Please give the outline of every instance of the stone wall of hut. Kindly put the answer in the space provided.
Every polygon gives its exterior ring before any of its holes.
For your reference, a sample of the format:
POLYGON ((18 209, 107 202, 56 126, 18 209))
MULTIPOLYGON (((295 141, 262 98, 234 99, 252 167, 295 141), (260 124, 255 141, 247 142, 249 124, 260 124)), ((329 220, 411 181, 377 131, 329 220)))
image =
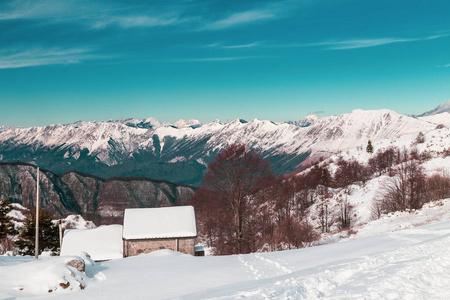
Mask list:
POLYGON ((155 239, 144 239, 128 240, 124 240, 124 257, 138 255, 142 253, 149 253, 158 250, 165 249, 169 249, 174 251, 178 251, 182 253, 194 255, 195 241, 194 237, 188 238, 177 238, 155 239))

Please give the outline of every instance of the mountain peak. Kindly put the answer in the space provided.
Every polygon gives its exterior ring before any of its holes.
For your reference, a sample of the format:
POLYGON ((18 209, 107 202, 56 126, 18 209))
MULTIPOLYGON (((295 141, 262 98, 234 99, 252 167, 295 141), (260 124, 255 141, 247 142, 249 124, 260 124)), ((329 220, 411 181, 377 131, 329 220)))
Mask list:
POLYGON ((190 127, 192 128, 196 128, 201 126, 201 122, 197 120, 193 119, 188 120, 188 121, 181 119, 177 121, 172 125, 175 126, 177 128, 186 128, 190 127))
POLYGON ((418 117, 422 117, 434 115, 439 114, 445 112, 446 112, 450 113, 450 100, 445 103, 439 105, 434 109, 426 112, 418 116, 418 117))
POLYGON ((314 114, 311 114, 303 118, 298 121, 291 121, 285 122, 292 125, 295 125, 301 127, 307 127, 315 123, 319 118, 318 116, 314 114))

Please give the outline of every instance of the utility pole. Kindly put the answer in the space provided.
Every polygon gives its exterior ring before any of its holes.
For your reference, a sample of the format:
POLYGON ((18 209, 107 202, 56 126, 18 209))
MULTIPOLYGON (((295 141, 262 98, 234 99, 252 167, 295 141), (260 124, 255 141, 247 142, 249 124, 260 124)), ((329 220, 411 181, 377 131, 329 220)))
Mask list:
POLYGON ((40 193, 39 186, 39 166, 37 169, 37 183, 36 202, 36 222, 35 241, 35 258, 38 258, 39 252, 39 191, 40 193))
POLYGON ((58 223, 59 223, 59 235, 60 247, 59 254, 62 248, 62 240, 63 242, 62 235, 62 220, 60 219, 58 223))

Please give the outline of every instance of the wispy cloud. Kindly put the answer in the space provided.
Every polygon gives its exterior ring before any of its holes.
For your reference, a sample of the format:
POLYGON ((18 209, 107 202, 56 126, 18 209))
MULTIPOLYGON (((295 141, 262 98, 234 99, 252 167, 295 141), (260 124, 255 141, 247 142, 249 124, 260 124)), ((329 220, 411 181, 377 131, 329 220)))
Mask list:
POLYGON ((433 35, 425 37, 415 38, 390 38, 368 39, 357 39, 351 40, 331 41, 316 43, 302 45, 305 46, 324 46, 330 50, 342 50, 363 48, 379 46, 396 43, 414 42, 419 41, 432 40, 444 37, 449 36, 449 34, 444 34, 440 35, 433 35))
POLYGON ((102 16, 107 15, 116 10, 117 8, 111 5, 107 7, 95 2, 84 0, 67 0, 63 1, 55 0, 13 0, 0 6, 0 20, 19 20, 24 19, 33 20, 37 20, 48 23, 51 22, 72 22, 75 20, 81 20, 85 21, 94 16, 102 16))
POLYGON ((260 46, 264 43, 260 42, 254 42, 245 44, 227 45, 222 44, 224 43, 215 42, 217 43, 213 43, 206 46, 207 48, 211 48, 230 49, 235 49, 248 48, 252 48, 260 46))
POLYGON ((276 18, 275 12, 270 10, 266 10, 252 10, 241 12, 234 13, 230 15, 225 18, 215 21, 205 25, 202 29, 207 30, 217 30, 224 29, 248 23, 252 23, 258 21, 276 18))
POLYGON ((349 40, 333 42, 326 42, 314 44, 313 46, 328 46, 328 49, 335 50, 342 50, 351 49, 364 48, 384 45, 388 44, 415 41, 415 39, 404 39, 386 38, 381 39, 371 39, 353 40, 349 40))
POLYGON ((445 68, 449 68, 450 66, 450 64, 447 64, 438 66, 437 67, 445 68))
POLYGON ((194 58, 178 59, 167 61, 170 62, 219 62, 234 61, 240 60, 261 59, 269 59, 274 57, 264 56, 231 56, 229 57, 216 57, 198 58, 194 58))
POLYGON ((106 27, 110 25, 114 25, 119 26, 123 28, 140 27, 148 27, 167 26, 176 24, 184 22, 177 17, 179 16, 160 16, 138 15, 133 16, 116 16, 106 17, 97 21, 93 22, 93 28, 102 28, 106 27))
POLYGON ((0 20, 25 19, 44 18, 49 17, 53 15, 57 15, 65 12, 70 5, 69 1, 65 2, 63 1, 57 2, 49 0, 44 0, 42 1, 12 1, 8 3, 10 5, 2 5, 2 11, 4 11, 0 13, 0 20))
POLYGON ((57 23, 76 22, 85 27, 96 29, 102 29, 112 26, 118 26, 126 29, 140 27, 157 27, 170 26, 190 23, 190 30, 220 30, 246 24, 280 18, 287 15, 293 6, 293 0, 287 0, 255 7, 242 11, 232 11, 218 19, 209 19, 207 13, 207 5, 195 3, 190 1, 181 1, 174 3, 156 3, 136 5, 120 3, 112 1, 70 0, 11 0, 6 4, 0 2, 0 20, 30 19, 47 24, 52 22, 57 23), (202 9, 194 9, 199 6, 202 9))
POLYGON ((323 114, 326 112, 322 110, 320 111, 313 111, 308 113, 308 117, 310 115, 316 115, 323 114))
POLYGON ((91 59, 99 57, 91 53, 92 49, 88 48, 83 48, 61 49, 56 48, 50 49, 35 48, 33 49, 25 50, 9 49, 0 51, 0 69, 7 69, 29 67, 46 65, 67 64, 71 64, 78 63, 83 60, 91 59))
POLYGON ((295 0, 284 0, 280 1, 276 1, 268 4, 259 4, 258 7, 254 6, 250 9, 238 12, 232 12, 220 19, 207 22, 199 29, 201 30, 221 30, 243 25, 256 23, 259 22, 273 20, 285 17, 292 15, 293 11, 299 8, 301 1, 295 0))
POLYGON ((247 44, 234 45, 226 46, 223 48, 230 49, 234 49, 247 48, 251 48, 260 46, 263 43, 259 42, 255 42, 247 44))
POLYGON ((102 29, 109 26, 118 26, 123 28, 167 26, 186 22, 196 18, 179 18, 182 11, 180 8, 168 5, 167 8, 158 8, 152 5, 152 9, 145 9, 136 14, 130 14, 130 8, 116 3, 110 3, 101 5, 97 2, 82 0, 68 0, 62 1, 58 0, 24 1, 16 1, 11 1, 11 5, 0 7, 4 12, 0 14, 0 20, 27 19, 40 20, 47 23, 52 22, 57 23, 72 22, 76 21, 85 26, 96 29, 102 29))

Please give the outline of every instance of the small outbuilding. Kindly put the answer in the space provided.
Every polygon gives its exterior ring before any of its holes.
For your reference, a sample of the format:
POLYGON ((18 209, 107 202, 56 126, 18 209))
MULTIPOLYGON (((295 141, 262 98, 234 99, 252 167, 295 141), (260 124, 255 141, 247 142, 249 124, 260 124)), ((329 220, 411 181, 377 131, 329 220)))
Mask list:
POLYGON ((102 226, 94 229, 71 229, 65 231, 61 251, 61 256, 72 255, 79 255, 82 251, 87 252, 94 261, 102 261, 114 259, 123 258, 122 225, 110 225, 106 226, 102 226))
POLYGON ((123 233, 123 253, 125 257, 146 253, 162 249, 167 249, 193 255, 195 254, 195 239, 197 235, 194 208, 191 206, 179 206, 177 207, 151 208, 138 208, 126 209, 124 214, 123 233))

